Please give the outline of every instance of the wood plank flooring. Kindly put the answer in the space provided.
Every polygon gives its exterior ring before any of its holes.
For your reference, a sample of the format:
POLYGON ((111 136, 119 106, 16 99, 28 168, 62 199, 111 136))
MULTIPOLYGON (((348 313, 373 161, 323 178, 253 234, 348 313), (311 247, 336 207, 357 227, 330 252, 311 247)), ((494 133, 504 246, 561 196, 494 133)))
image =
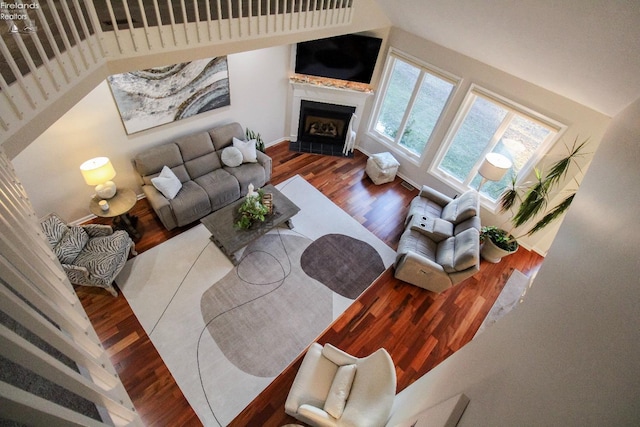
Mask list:
MULTIPOLYGON (((317 339, 321 343, 329 342, 357 356, 364 356, 384 346, 395 361, 399 392, 471 340, 514 269, 531 276, 540 266, 544 258, 523 248, 498 264, 482 263, 480 272, 461 284, 439 295, 396 280, 390 268, 339 318, 317 339)), ((145 424, 158 426, 201 425, 199 421, 122 295, 114 299, 105 291, 93 288, 77 287, 78 293, 84 307, 145 424)), ((393 183, 376 186, 364 174, 366 155, 356 151, 354 158, 341 158, 289 152, 287 142, 266 149, 273 160, 272 184, 277 184, 298 173, 395 250, 402 231, 406 207, 418 191, 405 188, 398 177, 393 183)), ((296 421, 284 413, 284 402, 300 362, 300 356, 232 422, 233 426, 279 426, 296 421)), ((138 202, 132 213, 138 216, 145 233, 135 247, 140 253, 186 230, 165 231, 144 199, 138 202)))

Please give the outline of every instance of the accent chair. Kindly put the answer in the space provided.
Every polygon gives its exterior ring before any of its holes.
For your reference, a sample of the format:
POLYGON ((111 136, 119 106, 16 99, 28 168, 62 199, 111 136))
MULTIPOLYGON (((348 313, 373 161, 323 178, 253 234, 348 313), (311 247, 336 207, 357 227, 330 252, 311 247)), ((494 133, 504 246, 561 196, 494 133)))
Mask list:
POLYGON ((126 263, 129 253, 136 255, 134 243, 128 234, 122 230, 114 231, 111 226, 98 224, 89 224, 81 226, 69 226, 55 214, 50 214, 41 221, 41 227, 49 244, 62 266, 71 283, 77 285, 101 287, 110 292, 113 296, 117 296, 117 292, 113 285, 114 280, 126 263))
POLYGON ((396 375, 394 363, 385 349, 380 349, 365 358, 357 358, 329 344, 321 345, 314 342, 308 349, 293 383, 285 404, 286 413, 307 424, 314 426, 384 426, 390 414, 396 391, 396 375))

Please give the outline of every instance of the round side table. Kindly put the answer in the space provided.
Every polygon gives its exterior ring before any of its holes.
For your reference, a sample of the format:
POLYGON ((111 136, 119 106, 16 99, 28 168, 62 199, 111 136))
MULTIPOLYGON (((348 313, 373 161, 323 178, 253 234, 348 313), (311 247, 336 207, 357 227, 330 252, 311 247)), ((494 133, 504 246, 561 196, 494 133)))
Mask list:
POLYGON ((96 196, 91 199, 89 207, 91 212, 98 217, 109 218, 113 218, 113 227, 117 229, 123 229, 130 235, 133 240, 139 240, 143 234, 137 228, 138 218, 129 214, 129 211, 135 206, 137 199, 135 192, 130 189, 118 189, 115 195, 111 198, 106 200, 109 206, 108 210, 102 210, 98 203, 103 200, 96 196))

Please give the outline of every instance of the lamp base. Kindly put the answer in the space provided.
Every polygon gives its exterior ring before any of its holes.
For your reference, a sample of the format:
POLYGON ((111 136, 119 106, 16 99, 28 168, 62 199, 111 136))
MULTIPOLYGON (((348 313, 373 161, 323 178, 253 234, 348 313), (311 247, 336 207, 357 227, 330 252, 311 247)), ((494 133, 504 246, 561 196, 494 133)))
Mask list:
POLYGON ((103 184, 100 184, 95 187, 96 194, 102 199, 109 199, 113 197, 116 193, 117 189, 115 183, 111 181, 108 181, 103 184))

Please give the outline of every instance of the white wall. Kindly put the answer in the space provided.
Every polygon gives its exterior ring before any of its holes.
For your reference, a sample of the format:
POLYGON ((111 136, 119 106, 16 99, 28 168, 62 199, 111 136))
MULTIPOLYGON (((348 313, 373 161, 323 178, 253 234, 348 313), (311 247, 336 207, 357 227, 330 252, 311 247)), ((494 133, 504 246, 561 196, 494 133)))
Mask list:
POLYGON ((570 426, 637 426, 640 419, 640 365, 637 358, 640 353, 640 288, 638 284, 640 269, 638 246, 640 239, 640 186, 640 171, 640 98, 614 118, 604 137, 586 178, 524 303, 400 394, 397 399, 393 422, 461 392, 472 399, 459 426, 490 426, 539 425, 570 426))
POLYGON ((285 135, 290 46, 275 47, 228 55, 228 62, 230 81, 231 105, 172 123, 130 135, 126 134, 108 85, 105 80, 12 160, 18 176, 26 189, 37 214, 43 216, 50 212, 56 212, 68 221, 74 221, 85 217, 90 214, 88 207, 93 188, 85 184, 79 170, 79 165, 86 160, 98 156, 106 156, 110 158, 117 173, 114 181, 118 186, 131 188, 140 194, 139 184, 132 163, 133 155, 148 147, 166 142, 177 136, 208 129, 218 124, 238 121, 242 125, 260 133, 267 144, 277 141, 285 135))
MULTIPOLYGON (((466 56, 394 27, 388 40, 388 44, 410 55, 462 78, 451 102, 450 107, 444 114, 441 126, 435 129, 433 143, 428 147, 422 163, 417 165, 398 155, 394 156, 402 163, 398 174, 411 183, 419 186, 426 184, 450 195, 460 193, 427 173, 458 109, 470 87, 474 83, 567 125, 568 129, 562 140, 570 145, 577 136, 581 140, 589 136, 592 144, 587 151, 594 152, 610 119, 606 116, 584 106, 466 56)), ((543 254, 547 251, 554 235, 553 226, 529 238, 519 240, 528 248, 532 248, 543 254)), ((367 154, 394 150, 366 135, 367 123, 364 119, 359 130, 359 145, 367 154)), ((482 213, 483 224, 502 225, 507 218, 497 216, 484 209, 482 213)), ((566 154, 563 144, 557 144, 552 151, 553 154, 566 154)))

